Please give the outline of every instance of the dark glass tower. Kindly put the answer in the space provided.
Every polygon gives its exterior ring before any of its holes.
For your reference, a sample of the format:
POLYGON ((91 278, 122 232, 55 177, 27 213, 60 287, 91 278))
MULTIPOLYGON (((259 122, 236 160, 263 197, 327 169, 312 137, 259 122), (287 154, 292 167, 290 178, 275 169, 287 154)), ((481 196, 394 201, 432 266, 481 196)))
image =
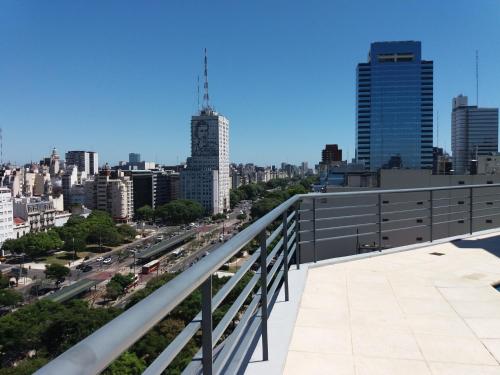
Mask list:
POLYGON ((432 153, 433 141, 433 62, 421 60, 421 43, 417 41, 404 41, 400 42, 380 42, 372 43, 367 63, 360 63, 357 67, 357 85, 356 158, 359 163, 364 163, 368 169, 391 168, 432 169, 433 157, 432 153))

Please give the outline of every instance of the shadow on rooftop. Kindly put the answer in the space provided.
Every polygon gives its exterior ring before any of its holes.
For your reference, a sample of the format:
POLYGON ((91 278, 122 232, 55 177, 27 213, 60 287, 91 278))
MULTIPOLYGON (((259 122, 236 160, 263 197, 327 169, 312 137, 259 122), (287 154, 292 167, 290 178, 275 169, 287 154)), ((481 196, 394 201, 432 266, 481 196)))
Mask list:
POLYGON ((485 250, 498 257, 500 257, 500 234, 495 236, 486 238, 476 239, 467 239, 452 241, 451 243, 458 248, 469 249, 476 248, 480 248, 485 250))

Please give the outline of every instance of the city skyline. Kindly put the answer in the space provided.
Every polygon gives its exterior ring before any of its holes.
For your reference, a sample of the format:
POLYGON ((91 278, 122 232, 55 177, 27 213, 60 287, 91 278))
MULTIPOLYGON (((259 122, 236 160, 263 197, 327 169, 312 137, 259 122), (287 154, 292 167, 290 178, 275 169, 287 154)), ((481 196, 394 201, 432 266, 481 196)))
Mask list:
POLYGON ((499 107, 500 95, 494 90, 500 79, 500 74, 495 66, 500 38, 494 31, 500 8, 492 2, 484 2, 471 8, 464 2, 454 2, 453 7, 429 2, 402 5, 390 0, 376 6, 365 5, 373 10, 373 16, 360 15, 361 33, 349 33, 353 26, 344 21, 357 11, 351 4, 306 6, 297 4, 284 8, 270 6, 264 16, 263 4, 245 5, 228 4, 173 7, 157 4, 147 9, 124 5, 115 20, 108 19, 114 6, 95 3, 95 7, 61 3, 20 5, 14 2, 2 3, 0 17, 5 57, 0 63, 1 102, 0 121, 4 137, 4 161, 25 162, 38 160, 55 146, 61 153, 73 149, 88 149, 100 152, 101 160, 113 163, 127 159, 128 151, 140 152, 144 159, 170 164, 184 161, 189 154, 189 117, 197 111, 196 76, 202 73, 201 50, 207 46, 212 64, 210 83, 215 108, 223 108, 225 114, 232 119, 231 162, 249 162, 270 165, 286 161, 296 164, 307 160, 312 166, 319 161, 324 143, 337 143, 344 151, 344 159, 354 158, 355 128, 355 71, 357 62, 366 60, 366 48, 372 41, 417 40, 422 42, 422 55, 435 61, 434 131, 439 110, 439 142, 434 137, 434 144, 450 151, 451 99, 461 93, 468 96, 475 105, 475 49, 480 50, 479 106, 499 107), (220 13, 222 8, 229 12, 224 25, 208 27, 202 23, 203 17, 220 13), (390 26, 379 25, 376 18, 383 15, 390 26), (177 29, 187 33, 180 42, 175 36, 177 29), (413 12, 413 19, 398 19, 407 12, 413 12), (297 25, 293 19, 299 13, 302 18, 297 25), (187 22, 192 28, 175 28, 187 22), (436 26, 441 26, 439 35, 433 35, 436 26), (259 144, 259 154, 254 152, 255 144, 259 144), (228 42, 232 48, 222 48, 228 42))

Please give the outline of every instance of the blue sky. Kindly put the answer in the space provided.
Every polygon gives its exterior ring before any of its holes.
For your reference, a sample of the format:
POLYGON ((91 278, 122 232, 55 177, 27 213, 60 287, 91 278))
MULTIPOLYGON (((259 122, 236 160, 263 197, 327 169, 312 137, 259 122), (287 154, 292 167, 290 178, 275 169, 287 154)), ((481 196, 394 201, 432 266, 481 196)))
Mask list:
POLYGON ((133 1, 1 0, 0 5, 0 122, 4 137, 4 160, 23 162, 40 159, 55 146, 62 153, 70 149, 90 149, 100 152, 100 162, 126 160, 129 152, 140 152, 146 160, 172 164, 184 160, 190 151, 190 117, 197 109, 196 76, 202 73, 203 48, 208 48, 210 96, 216 109, 230 119, 231 161, 276 164, 282 161, 317 163, 325 143, 338 143, 344 151, 344 157, 354 157, 355 109, 355 69, 357 62, 365 62, 371 41, 421 40, 424 59, 435 60, 434 107, 440 118, 439 144, 449 149, 451 98, 462 92, 475 102, 475 49, 480 51, 480 84, 479 105, 500 107, 500 4, 497 0, 453 1, 394 0, 388 1, 235 1, 133 1))

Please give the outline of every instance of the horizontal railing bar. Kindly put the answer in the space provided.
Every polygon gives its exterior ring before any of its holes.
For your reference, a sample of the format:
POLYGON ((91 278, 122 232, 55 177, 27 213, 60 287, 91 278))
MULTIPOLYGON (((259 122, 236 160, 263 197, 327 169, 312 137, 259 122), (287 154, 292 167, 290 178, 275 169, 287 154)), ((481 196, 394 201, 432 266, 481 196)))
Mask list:
POLYGON ((273 278, 277 270, 281 265, 281 264, 283 261, 284 257, 284 253, 282 252, 277 258, 271 269, 268 273, 266 283, 266 284, 268 287, 273 278))
MULTIPOLYGON (((365 226, 376 225, 379 223, 373 222, 371 223, 367 223, 353 224, 349 225, 339 226, 324 228, 316 228, 317 233, 318 232, 321 231, 339 229, 344 229, 360 227, 365 226)), ((303 231, 299 231, 299 233, 304 234, 302 233, 312 232, 309 230, 301 230, 303 231)))
POLYGON ((406 227, 400 228, 384 229, 382 232, 382 233, 398 231, 402 230, 413 229, 418 228, 429 227, 429 224, 421 224, 423 225, 418 225, 406 227))
MULTIPOLYGON (((336 220, 349 218, 366 217, 372 216, 376 216, 379 215, 375 213, 373 213, 368 214, 350 215, 334 217, 324 218, 316 218, 316 222, 323 221, 332 220, 336 220)), ((302 219, 298 222, 301 223, 307 222, 311 222, 314 220, 312 219, 302 219)))
POLYGON ((469 221, 469 218, 467 217, 464 217, 460 218, 449 220, 437 222, 434 223, 434 225, 445 224, 452 223, 456 223, 461 220, 465 223, 469 221))
POLYGON ((500 207, 496 206, 498 207, 491 207, 477 208, 473 208, 473 212, 476 212, 490 210, 500 210, 500 207))
MULTIPOLYGON (((351 205, 345 206, 325 207, 316 207, 316 211, 324 211, 338 209, 345 209, 362 208, 366 208, 377 207, 377 204, 366 204, 364 205, 351 205)), ((312 209, 307 209, 304 211, 312 211, 312 209)))
POLYGON ((428 211, 429 209, 429 207, 420 207, 422 208, 417 208, 405 210, 393 211, 384 211, 382 210, 381 214, 384 215, 394 214, 403 213, 413 212, 422 211, 428 211))
POLYGON ((395 189, 373 190, 356 191, 346 192, 315 193, 304 194, 300 195, 300 198, 304 199, 323 198, 331 196, 353 196, 370 195, 402 193, 422 192, 437 191, 459 190, 470 189, 470 188, 477 189, 487 187, 500 187, 500 183, 495 184, 484 184, 470 185, 450 186, 446 186, 427 188, 415 188, 395 189))
POLYGON ((257 284, 259 280, 260 274, 256 273, 253 276, 241 293, 224 316, 215 329, 213 333, 214 342, 214 346, 220 338, 242 306, 250 294, 257 284))
POLYGON ((291 261, 296 250, 296 248, 297 244, 295 242, 291 248, 290 248, 288 256, 288 263, 290 266, 291 262, 291 261))
POLYGON ((465 200, 463 204, 455 204, 439 206, 434 206, 433 209, 451 208, 452 207, 466 206, 466 207, 470 206, 469 202, 465 202, 465 200))
POLYGON ((500 214, 500 213, 495 213, 497 214, 482 215, 478 216, 474 216, 473 219, 486 218, 486 217, 499 216, 500 214))
POLYGON ((281 238, 278 243, 277 243, 273 249, 267 256, 266 262, 266 266, 269 266, 273 258, 280 249, 282 248, 283 244, 283 238, 281 238))
POLYGON ((433 214, 433 217, 449 215, 461 214, 465 214, 471 212, 468 210, 466 211, 449 212, 448 212, 437 214, 433 214))
MULTIPOLYGON (((371 232, 361 233, 349 235, 338 236, 330 237, 326 238, 316 239, 317 242, 320 242, 335 239, 350 238, 358 236, 363 236, 375 234, 378 234, 378 231, 374 231, 376 232, 371 232)), ((314 242, 311 240, 307 240, 305 241, 300 241, 299 244, 314 242)))

